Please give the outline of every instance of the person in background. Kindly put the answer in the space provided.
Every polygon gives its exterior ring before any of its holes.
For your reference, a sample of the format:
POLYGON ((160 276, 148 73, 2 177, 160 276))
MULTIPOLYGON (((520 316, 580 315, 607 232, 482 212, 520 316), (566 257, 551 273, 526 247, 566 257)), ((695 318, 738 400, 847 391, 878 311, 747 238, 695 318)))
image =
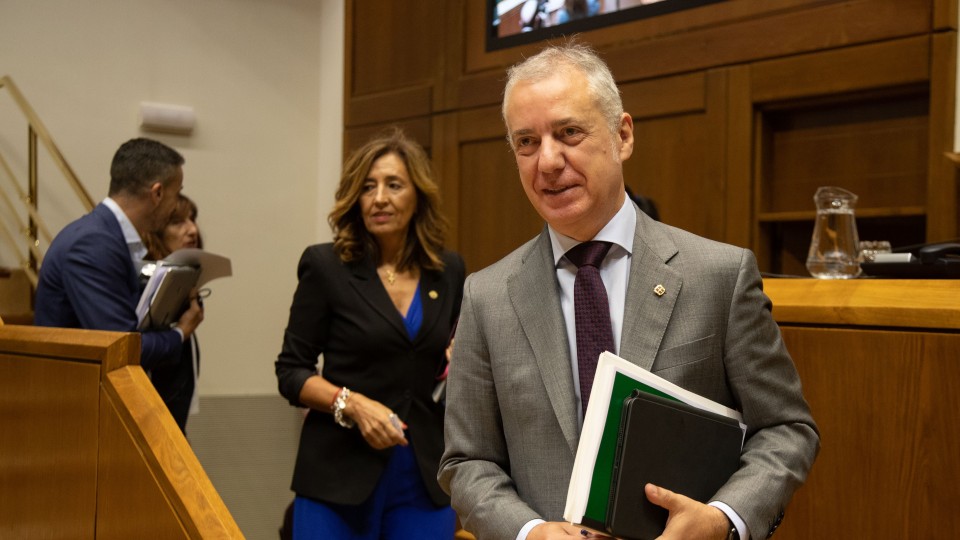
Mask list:
POLYGON ((556 24, 560 24, 580 19, 597 15, 600 13, 601 4, 600 0, 565 0, 563 7, 557 11, 556 24))
POLYGON ((440 211, 439 190, 423 148, 396 130, 367 142, 347 158, 329 219, 335 241, 306 248, 298 264, 298 283, 275 369, 280 392, 294 406, 309 408, 302 429, 292 484, 294 493, 293 534, 295 539, 451 539, 454 533, 455 516, 435 477, 443 446, 442 431, 444 408, 430 397, 444 362, 451 329, 459 313, 465 269, 461 256, 443 249, 447 224, 440 211), (322 369, 317 369, 319 355, 323 356, 322 369))
MULTIPOLYGON (((138 331, 137 305, 141 294, 139 271, 146 253, 143 238, 167 222, 175 208, 183 183, 183 157, 170 147, 152 139, 136 138, 126 142, 115 152, 111 165, 109 195, 88 214, 67 225, 55 238, 47 251, 40 271, 35 300, 35 325, 42 326, 133 332, 138 331)), ((141 332, 140 364, 146 372, 179 362, 182 347, 203 319, 203 312, 195 295, 173 329, 141 332)))
POLYGON ((658 209, 653 199, 633 192, 629 186, 625 185, 625 190, 627 197, 637 205, 638 209, 645 213, 652 219, 656 221, 660 221, 660 217, 658 209))
MULTIPOLYGON (((196 383, 199 372, 200 354, 195 332, 182 345, 179 361, 158 366, 149 373, 150 379, 180 428, 185 433, 189 414, 198 410, 196 383)), ((147 253, 146 259, 152 261, 160 261, 175 251, 185 248, 202 248, 202 239, 196 222, 198 211, 196 204, 187 196, 180 194, 170 218, 163 226, 152 231, 144 237, 147 253)))
POLYGON ((592 376, 601 350, 608 350, 692 392, 741 411, 748 427, 738 470, 706 505, 653 484, 638 487, 649 500, 670 512, 663 538, 704 539, 765 538, 778 526, 792 494, 803 483, 819 449, 819 434, 801 390, 801 382, 771 313, 754 256, 749 250, 715 242, 652 220, 625 197, 622 163, 633 154, 633 124, 607 65, 587 46, 570 43, 547 48, 510 69, 501 110, 524 192, 546 223, 542 233, 497 263, 468 277, 448 376, 445 450, 438 476, 465 528, 483 540, 583 539, 583 530, 563 521, 564 506, 592 376), (595 277, 585 295, 577 282, 581 273, 595 277), (580 318, 584 301, 596 307, 587 323, 580 318))

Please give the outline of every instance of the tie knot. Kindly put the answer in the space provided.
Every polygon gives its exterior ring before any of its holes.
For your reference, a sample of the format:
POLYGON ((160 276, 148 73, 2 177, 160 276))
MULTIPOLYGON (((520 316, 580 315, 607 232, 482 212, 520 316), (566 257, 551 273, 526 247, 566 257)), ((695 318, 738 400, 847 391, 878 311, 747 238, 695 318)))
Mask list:
POLYGON ((591 266, 599 268, 604 258, 612 245, 610 242, 594 241, 588 241, 577 245, 566 252, 565 255, 567 259, 579 268, 583 266, 591 266))

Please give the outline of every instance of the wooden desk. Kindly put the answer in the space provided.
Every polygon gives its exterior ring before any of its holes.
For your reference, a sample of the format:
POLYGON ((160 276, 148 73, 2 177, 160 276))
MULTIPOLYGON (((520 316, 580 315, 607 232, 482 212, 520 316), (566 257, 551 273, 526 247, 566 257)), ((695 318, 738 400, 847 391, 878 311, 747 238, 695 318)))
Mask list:
POLYGON ((782 539, 863 538, 875 539, 960 538, 960 398, 960 280, 868 280, 834 281, 807 279, 767 279, 763 284, 774 305, 773 313, 803 381, 804 392, 821 433, 822 449, 805 486, 795 495, 776 538, 782 539))
POLYGON ((102 540, 140 538, 243 539, 243 535, 204 472, 180 430, 139 365, 140 334, 8 325, 0 326, 0 538, 86 538, 102 540))

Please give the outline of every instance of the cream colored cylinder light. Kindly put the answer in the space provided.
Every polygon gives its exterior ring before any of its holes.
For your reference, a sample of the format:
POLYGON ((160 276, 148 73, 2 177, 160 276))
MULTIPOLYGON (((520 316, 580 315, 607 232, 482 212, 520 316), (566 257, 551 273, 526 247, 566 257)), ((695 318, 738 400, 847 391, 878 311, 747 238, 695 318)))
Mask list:
POLYGON ((146 131, 159 132, 187 135, 193 132, 196 119, 193 107, 188 106, 151 102, 140 102, 140 128, 146 131))

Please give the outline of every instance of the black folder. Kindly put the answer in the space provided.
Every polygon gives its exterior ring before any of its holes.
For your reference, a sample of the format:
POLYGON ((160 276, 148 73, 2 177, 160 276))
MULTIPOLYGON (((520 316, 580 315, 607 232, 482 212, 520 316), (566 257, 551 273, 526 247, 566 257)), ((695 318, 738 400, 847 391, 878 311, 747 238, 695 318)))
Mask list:
POLYGON ((651 540, 663 533, 668 515, 666 510, 649 502, 644 491, 645 483, 651 483, 706 503, 737 469, 744 435, 737 420, 702 410, 684 403, 641 391, 636 389, 624 402, 606 521, 607 531, 614 536, 627 540, 651 540))
MULTIPOLYGON (((140 329, 169 329, 171 324, 177 321, 183 313, 189 306, 189 295, 192 289, 197 285, 200 274, 200 270, 196 267, 176 265, 158 265, 155 271, 159 273, 159 284, 150 300, 146 313, 139 325, 140 329)), ((149 281, 147 287, 152 286, 149 281)))

